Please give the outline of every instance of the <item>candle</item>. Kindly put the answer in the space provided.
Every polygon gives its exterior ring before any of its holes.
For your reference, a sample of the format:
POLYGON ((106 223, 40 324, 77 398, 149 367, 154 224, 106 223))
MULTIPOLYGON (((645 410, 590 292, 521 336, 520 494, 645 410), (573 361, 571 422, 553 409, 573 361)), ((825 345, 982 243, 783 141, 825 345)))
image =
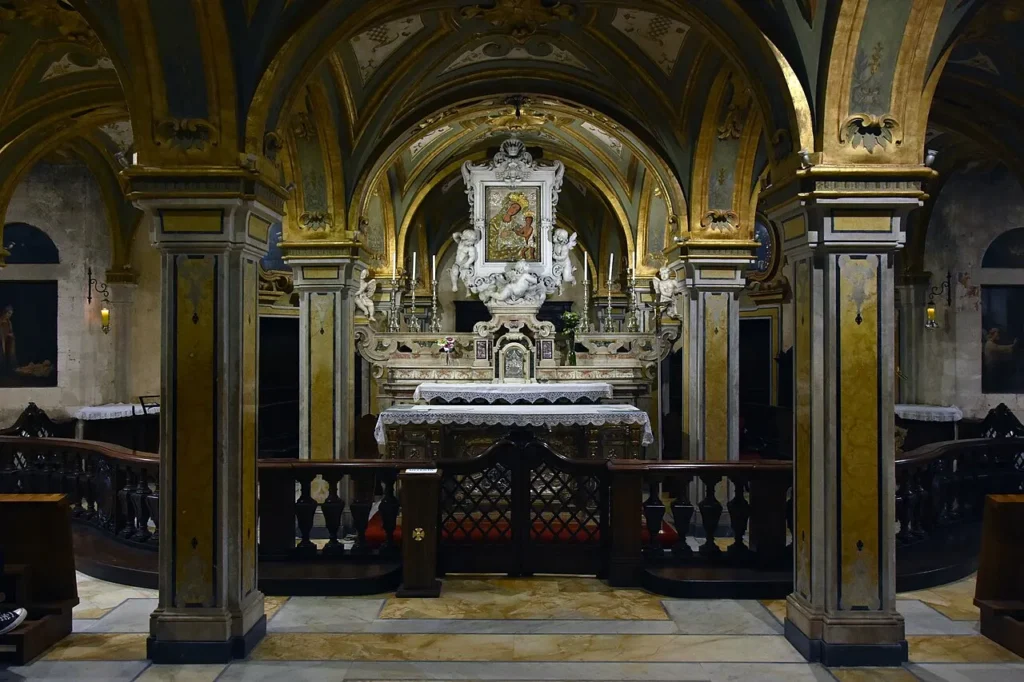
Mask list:
POLYGON ((583 261, 583 280, 585 286, 588 281, 588 270, 586 256, 584 256, 583 261))
POLYGON ((397 278, 397 251, 394 251, 392 255, 393 255, 392 269, 393 271, 393 278, 397 278))
POLYGON ((432 281, 436 281, 437 278, 436 273, 436 254, 432 254, 432 281))
POLYGON ((610 282, 612 281, 613 271, 614 253, 610 253, 609 256, 608 280, 610 282))
POLYGON ((415 287, 417 273, 417 252, 413 251, 412 268, 412 282, 415 287))

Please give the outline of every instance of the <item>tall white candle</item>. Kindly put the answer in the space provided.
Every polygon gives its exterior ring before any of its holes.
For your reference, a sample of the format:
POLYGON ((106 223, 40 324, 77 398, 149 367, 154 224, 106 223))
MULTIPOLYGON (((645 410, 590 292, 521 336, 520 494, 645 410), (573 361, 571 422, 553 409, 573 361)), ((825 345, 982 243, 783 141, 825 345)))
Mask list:
POLYGON ((583 280, 585 286, 588 281, 588 269, 586 256, 584 254, 583 261, 583 280))
POLYGON ((436 281, 437 277, 436 272, 436 254, 432 254, 432 281, 436 281))
POLYGON ((612 281, 613 266, 614 258, 614 253, 609 253, 608 282, 612 281))
POLYGON ((417 274, 417 252, 413 251, 412 268, 412 279, 413 285, 415 285, 417 274))
POLYGON ((393 277, 397 279, 397 251, 394 251, 392 255, 393 255, 393 264, 392 262, 393 268, 393 277))

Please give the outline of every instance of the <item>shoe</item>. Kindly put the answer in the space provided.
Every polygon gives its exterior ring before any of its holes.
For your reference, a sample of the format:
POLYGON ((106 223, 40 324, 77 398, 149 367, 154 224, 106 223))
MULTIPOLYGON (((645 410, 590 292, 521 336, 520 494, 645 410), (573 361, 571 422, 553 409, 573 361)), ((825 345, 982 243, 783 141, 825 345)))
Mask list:
POLYGON ((6 610, 0 611, 0 636, 13 630, 17 627, 24 621, 28 614, 27 610, 22 608, 11 610, 6 610))

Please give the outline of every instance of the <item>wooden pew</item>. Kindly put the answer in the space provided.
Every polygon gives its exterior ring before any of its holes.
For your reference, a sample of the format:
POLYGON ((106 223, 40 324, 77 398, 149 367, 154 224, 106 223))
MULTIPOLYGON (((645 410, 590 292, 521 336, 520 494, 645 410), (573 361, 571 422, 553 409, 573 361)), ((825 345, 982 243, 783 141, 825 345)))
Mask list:
POLYGON ((1024 657, 1024 495, 991 495, 986 498, 984 514, 981 551, 974 604, 981 610, 981 633, 1016 654, 1024 657))
POLYGON ((4 563, 0 577, 0 591, 6 594, 5 608, 24 607, 30 612, 25 622, 14 630, 0 637, 0 663, 20 665, 33 659, 72 631, 72 608, 79 603, 72 545, 70 508, 67 498, 62 494, 16 495, 0 495, 0 545, 3 549, 4 563))

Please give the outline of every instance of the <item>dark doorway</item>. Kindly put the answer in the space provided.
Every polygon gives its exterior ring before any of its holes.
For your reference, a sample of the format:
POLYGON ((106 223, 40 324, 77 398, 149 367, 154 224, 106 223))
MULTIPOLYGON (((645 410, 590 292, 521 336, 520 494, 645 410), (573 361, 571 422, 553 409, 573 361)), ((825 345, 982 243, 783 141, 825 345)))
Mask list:
POLYGON ((298 317, 260 317, 260 326, 258 445, 258 451, 261 458, 278 457, 297 458, 299 447, 299 323, 298 317))
POLYGON ((772 369, 775 361, 772 350, 772 324, 769 318, 748 318, 740 320, 740 339, 739 343, 740 363, 739 391, 741 404, 772 405, 772 369))

